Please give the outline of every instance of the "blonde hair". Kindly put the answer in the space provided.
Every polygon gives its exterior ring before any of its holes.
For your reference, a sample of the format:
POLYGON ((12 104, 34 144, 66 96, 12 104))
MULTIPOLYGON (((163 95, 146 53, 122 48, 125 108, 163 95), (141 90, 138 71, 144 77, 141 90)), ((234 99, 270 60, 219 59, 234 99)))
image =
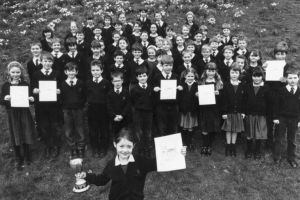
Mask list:
POLYGON ((216 70, 214 78, 215 80, 215 84, 216 90, 221 90, 223 87, 223 83, 221 77, 217 71, 217 67, 215 63, 211 62, 206 64, 206 68, 202 74, 200 78, 199 83, 200 85, 204 85, 208 76, 207 75, 207 70, 213 69, 216 70))
POLYGON ((7 66, 7 70, 6 74, 7 72, 6 77, 8 82, 9 81, 10 83, 11 79, 10 74, 9 75, 10 70, 14 67, 19 68, 21 72, 20 79, 23 80, 27 80, 27 75, 25 69, 21 63, 17 61, 14 61, 10 62, 7 66))

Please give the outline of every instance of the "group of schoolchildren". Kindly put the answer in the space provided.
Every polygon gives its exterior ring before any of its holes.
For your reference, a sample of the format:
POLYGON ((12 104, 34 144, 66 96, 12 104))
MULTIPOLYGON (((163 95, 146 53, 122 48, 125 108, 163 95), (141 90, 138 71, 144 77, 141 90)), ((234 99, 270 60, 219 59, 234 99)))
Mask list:
MULTIPOLYGON (((287 160, 292 167, 297 167, 295 152, 295 136, 300 120, 300 91, 297 85, 299 78, 299 69, 292 65, 286 64, 281 81, 264 81, 265 71, 267 64, 263 64, 260 51, 256 49, 249 51, 247 47, 247 37, 243 34, 232 35, 230 24, 222 24, 222 33, 208 39, 208 28, 204 25, 198 26, 195 22, 193 12, 188 12, 181 33, 175 35, 173 30, 163 19, 161 13, 155 13, 154 20, 150 20, 145 10, 141 10, 139 18, 131 24, 127 23, 125 13, 119 13, 115 24, 110 16, 105 16, 101 25, 95 25, 93 17, 88 17, 86 24, 82 29, 77 28, 76 22, 71 22, 70 31, 63 40, 55 37, 54 31, 49 28, 43 29, 41 42, 32 42, 31 47, 32 57, 25 68, 15 60, 7 66, 8 80, 2 87, 1 102, 7 108, 9 127, 19 170, 24 166, 24 161, 30 165, 31 158, 29 145, 34 143, 33 133, 36 129, 45 144, 45 158, 54 158, 59 156, 61 144, 61 133, 64 132, 66 142, 70 150, 71 158, 84 157, 86 147, 85 116, 87 116, 90 145, 93 156, 103 158, 106 154, 111 142, 110 138, 117 135, 122 128, 132 125, 138 141, 138 153, 150 158, 153 147, 153 137, 167 135, 180 132, 184 143, 190 151, 194 150, 193 138, 195 130, 200 130, 202 134, 201 154, 210 156, 215 133, 225 132, 226 137, 225 156, 236 156, 236 142, 238 133, 245 132, 247 140, 245 158, 261 159, 262 140, 274 141, 274 162, 279 163, 282 159, 285 135, 287 132, 287 160), (29 85, 29 101, 34 103, 36 128, 28 108, 14 108, 10 106, 10 88, 14 85, 29 85), (39 101, 39 81, 57 81, 57 101, 53 102, 39 101), (198 85, 214 84, 216 104, 199 106, 198 95, 198 85), (177 80, 176 99, 160 100, 161 80, 177 80), (25 82, 26 69, 29 76, 30 83, 25 82), (62 43, 66 51, 62 53, 62 43)), ((284 42, 279 42, 274 49, 274 60, 286 60, 288 45, 284 42)))

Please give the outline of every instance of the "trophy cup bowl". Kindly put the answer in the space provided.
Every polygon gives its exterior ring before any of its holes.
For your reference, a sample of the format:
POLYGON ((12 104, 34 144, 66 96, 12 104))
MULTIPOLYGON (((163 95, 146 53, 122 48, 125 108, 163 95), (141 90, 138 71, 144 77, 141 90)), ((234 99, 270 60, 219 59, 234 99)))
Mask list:
POLYGON ((71 160, 70 161, 70 167, 75 170, 76 173, 75 174, 76 179, 75 186, 73 188, 73 192, 78 193, 84 192, 88 190, 90 187, 91 186, 87 184, 85 179, 81 178, 80 179, 78 175, 82 172, 83 159, 81 158, 76 158, 71 160))

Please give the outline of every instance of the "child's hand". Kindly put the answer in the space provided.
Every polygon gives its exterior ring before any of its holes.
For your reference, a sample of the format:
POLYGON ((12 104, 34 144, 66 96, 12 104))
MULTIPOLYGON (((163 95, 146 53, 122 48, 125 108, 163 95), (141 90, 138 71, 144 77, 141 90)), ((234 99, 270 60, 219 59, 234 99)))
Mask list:
POLYGON ((157 92, 159 92, 160 91, 160 87, 154 87, 154 91, 157 92))
POLYGON ((266 62, 261 66, 265 69, 268 67, 268 63, 266 62))
POLYGON ((75 174, 76 179, 85 179, 86 177, 86 172, 79 172, 75 174))
POLYGON ((180 85, 178 85, 177 88, 177 90, 182 91, 183 89, 184 88, 180 85))
POLYGON ((33 91, 34 94, 38 94, 39 93, 39 89, 38 88, 34 88, 33 91))
POLYGON ((10 95, 6 95, 4 98, 5 101, 10 101, 11 99, 10 95))
POLYGON ((229 117, 226 115, 222 115, 222 119, 227 119, 229 117))
POLYGON ((215 92, 215 95, 219 95, 219 91, 217 89, 215 92))
POLYGON ((181 154, 184 156, 186 156, 186 154, 187 150, 186 152, 187 146, 182 146, 181 150, 181 154))
POLYGON ((118 122, 119 120, 118 116, 115 116, 114 121, 118 122))
POLYGON ((196 96, 198 97, 198 92, 196 92, 195 95, 196 96))
POLYGON ((280 80, 280 82, 285 83, 287 82, 285 81, 287 81, 285 77, 281 77, 280 80))
POLYGON ((243 119, 245 118, 245 114, 241 113, 243 114, 241 114, 243 119))
POLYGON ((274 120, 273 121, 274 124, 279 124, 281 122, 277 119, 276 119, 274 120))
POLYGON ((28 99, 30 102, 34 102, 34 97, 28 97, 28 99))
POLYGON ((300 122, 298 122, 298 129, 300 126, 300 122))
POLYGON ((56 92, 58 94, 62 93, 61 92, 60 89, 57 89, 56 92))
POLYGON ((123 116, 122 115, 118 115, 119 117, 119 121, 122 121, 123 120, 123 116))

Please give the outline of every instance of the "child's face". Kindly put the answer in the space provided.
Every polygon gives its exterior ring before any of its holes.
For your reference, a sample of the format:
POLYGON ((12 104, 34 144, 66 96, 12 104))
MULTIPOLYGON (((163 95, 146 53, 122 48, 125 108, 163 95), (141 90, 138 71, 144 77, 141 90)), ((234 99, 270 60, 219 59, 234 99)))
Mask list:
POLYGON ((157 59, 158 63, 161 63, 162 55, 158 55, 160 56, 157 56, 157 59))
POLYGON ((231 39, 231 41, 234 43, 232 44, 237 44, 238 38, 235 36, 234 35, 231 39))
POLYGON ((299 76, 296 74, 288 74, 287 77, 287 81, 288 85, 293 86, 297 86, 297 84, 299 80, 299 76))
POLYGON ((137 79, 140 84, 144 84, 147 83, 148 75, 145 73, 137 75, 137 79))
POLYGON ((32 46, 31 47, 31 52, 34 57, 37 57, 41 55, 41 51, 42 51, 39 45, 34 45, 32 46))
POLYGON ((239 40, 238 43, 238 47, 241 49, 245 49, 247 46, 247 42, 244 40, 239 40))
POLYGON ((223 33, 225 37, 226 35, 226 37, 230 35, 230 29, 225 28, 224 30, 223 28, 223 33))
POLYGON ((124 138, 123 138, 117 143, 114 142, 114 146, 116 149, 117 154, 119 159, 121 160, 125 160, 129 159, 130 155, 132 155, 132 153, 134 146, 133 142, 130 141, 124 138))
POLYGON ((262 82, 263 78, 262 76, 252 76, 253 83, 257 85, 258 85, 262 82))
POLYGON ((195 80, 195 76, 194 73, 190 72, 186 74, 185 79, 188 83, 190 83, 194 81, 195 80))
POLYGON ((76 24, 71 23, 73 24, 70 25, 70 29, 72 33, 73 33, 77 32, 77 28, 76 24))
POLYGON ((147 41, 148 39, 148 34, 146 33, 142 33, 140 37, 142 41, 147 41))
POLYGON ((232 58, 233 54, 233 51, 228 49, 227 48, 224 52, 224 54, 223 54, 226 60, 227 59, 228 60, 232 58))
POLYGON ((70 52, 75 52, 77 50, 77 46, 75 44, 73 45, 69 45, 68 48, 70 52))
POLYGON ((44 34, 45 38, 49 39, 49 37, 50 39, 52 35, 51 32, 45 32, 44 34))
POLYGON ((245 60, 240 58, 238 58, 237 57, 236 62, 238 66, 239 68, 240 66, 241 71, 243 69, 245 64, 245 60))
POLYGON ((119 31, 117 32, 121 31, 122 27, 122 25, 118 24, 117 23, 114 27, 116 31, 119 31))
POLYGON ((101 76, 102 72, 101 68, 99 67, 101 66, 94 65, 92 66, 91 67, 91 73, 94 78, 99 78, 101 76))
POLYGON ((143 10, 140 12, 140 16, 144 18, 147 17, 147 13, 143 10))
POLYGON ((120 35, 118 34, 114 34, 113 37, 114 42, 118 42, 120 38, 120 35))
POLYGON ((182 46, 184 43, 184 39, 181 37, 177 37, 176 39, 176 43, 178 46, 182 46))
POLYGON ((119 16, 119 20, 121 23, 125 23, 126 22, 126 18, 124 14, 120 14, 119 16))
POLYGON ((163 41, 161 39, 157 39, 155 42, 157 47, 160 48, 164 47, 163 46, 163 41))
POLYGON ((152 33, 156 33, 157 31, 157 27, 155 25, 151 25, 150 28, 150 32, 152 33))
POLYGON ((276 60, 285 60, 286 58, 286 52, 276 52, 275 57, 276 60))
POLYGON ((88 27, 89 26, 93 26, 94 25, 94 21, 92 19, 88 19, 87 22, 88 27))
POLYGON ((173 37, 173 31, 172 30, 168 30, 167 32, 166 30, 166 35, 169 37, 173 37))
POLYGON ((237 81, 239 77, 240 73, 238 72, 240 71, 230 70, 230 79, 233 81, 237 81))
POLYGON ((126 49, 128 45, 126 41, 124 40, 119 40, 119 46, 121 50, 122 50, 126 49))
POLYGON ((61 48, 61 44, 58 42, 54 43, 53 42, 52 47, 53 51, 58 52, 59 52, 61 48))
POLYGON ((71 69, 73 70, 65 70, 65 73, 69 79, 74 79, 78 73, 79 72, 75 69, 71 69))
POLYGON ((161 21, 162 17, 163 16, 159 13, 156 13, 155 16, 155 20, 157 21, 161 21))
POLYGON ((100 54, 101 50, 102 49, 98 47, 96 48, 91 48, 91 49, 94 55, 95 54, 100 54))
POLYGON ((213 50, 217 50, 218 46, 218 43, 216 42, 211 42, 210 46, 212 49, 213 50))
POLYGON ((113 77, 112 81, 113 87, 114 85, 114 88, 118 89, 122 87, 123 81, 124 80, 120 77, 113 77))
POLYGON ((148 49, 147 53, 149 58, 153 59, 154 57, 155 59, 156 53, 154 49, 153 49, 148 49))
POLYGON ((182 26, 182 34, 184 35, 188 35, 189 33, 189 28, 188 28, 184 26, 183 28, 182 26))
POLYGON ((206 30, 202 30, 202 34, 205 38, 208 33, 208 31, 206 30))
POLYGON ((258 55, 251 53, 249 57, 250 62, 257 62, 260 58, 258 55))
POLYGON ((169 51, 171 49, 171 45, 168 43, 170 42, 164 41, 162 47, 165 51, 169 51))
POLYGON ((76 37, 79 41, 83 41, 84 39, 84 34, 82 33, 77 33, 76 37))
POLYGON ((42 65, 45 70, 48 70, 52 68, 53 62, 52 60, 48 59, 42 58, 42 65))
POLYGON ((195 49, 195 46, 193 45, 187 45, 187 48, 186 46, 187 51, 192 52, 190 53, 194 53, 195 49))
POLYGON ((94 33, 96 37, 97 35, 97 37, 101 35, 102 31, 100 28, 96 28, 95 30, 94 28, 94 33))
POLYGON ((187 15, 187 20, 189 23, 193 22, 193 15, 187 15))
POLYGON ((119 55, 114 58, 114 59, 117 64, 122 64, 124 60, 123 56, 119 55))
POLYGON ((136 23, 135 25, 134 23, 133 30, 133 31, 137 31, 137 32, 141 30, 141 29, 140 25, 136 23))
POLYGON ((214 78, 216 73, 216 70, 214 69, 207 69, 206 72, 208 78, 214 78))
POLYGON ((185 64, 186 63, 190 63, 192 58, 191 54, 189 53, 185 53, 182 58, 185 64))
POLYGON ((209 49, 203 49, 201 52, 201 53, 204 58, 208 58, 210 56, 211 52, 209 49))
POLYGON ((21 74, 21 69, 17 67, 12 67, 9 72, 10 77, 14 80, 18 80, 20 78, 21 74))
POLYGON ((162 66, 162 72, 163 70, 166 74, 170 74, 173 68, 173 65, 168 63, 164 63, 162 66))
POLYGON ((140 58, 142 54, 142 51, 138 50, 133 50, 132 53, 135 59, 140 58))
POLYGON ((194 37, 197 42, 201 42, 202 38, 203 38, 202 35, 203 34, 197 33, 194 37))
POLYGON ((108 26, 111 24, 111 20, 109 18, 105 18, 104 21, 105 25, 108 26))

